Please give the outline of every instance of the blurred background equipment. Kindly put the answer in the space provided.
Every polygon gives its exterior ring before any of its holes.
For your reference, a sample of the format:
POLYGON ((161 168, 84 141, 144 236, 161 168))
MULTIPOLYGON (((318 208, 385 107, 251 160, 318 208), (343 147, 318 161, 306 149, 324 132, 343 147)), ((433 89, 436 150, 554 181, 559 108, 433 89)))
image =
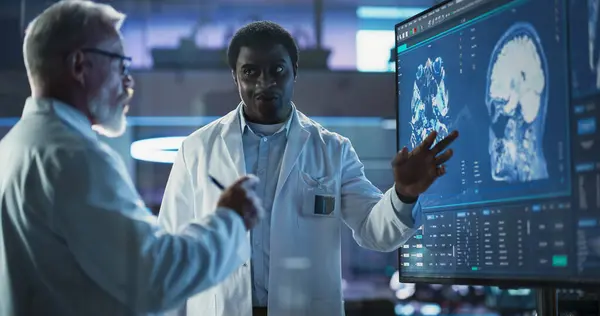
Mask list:
POLYGON ((179 46, 175 48, 156 48, 152 49, 152 54, 154 69, 179 69, 183 70, 198 69, 229 69, 226 57, 226 47, 218 48, 212 48, 198 45, 198 39, 202 40, 208 37, 210 31, 203 28, 211 24, 213 12, 211 8, 215 3, 209 6, 208 3, 204 3, 199 9, 199 15, 194 23, 188 36, 182 36, 179 41, 179 46))
MULTIPOLYGON (((234 27, 228 26, 223 41, 223 47, 214 48, 198 45, 198 39, 205 39, 211 36, 212 29, 204 27, 211 25, 217 17, 224 13, 214 9, 219 5, 215 2, 204 2, 198 7, 199 15, 194 23, 188 36, 181 37, 178 46, 174 48, 157 47, 152 49, 153 67, 157 69, 196 69, 200 70, 229 69, 226 58, 226 46, 235 32, 234 30, 252 21, 264 20, 262 16, 252 15, 234 27)), ((312 28, 314 32, 312 37, 300 28, 290 31, 299 44, 302 69, 316 69, 329 70, 328 61, 331 51, 323 46, 324 0, 313 0, 313 19, 312 28), (314 41, 309 40, 314 37, 314 41)))
POLYGON ((588 291, 588 292, 578 289, 559 289, 558 294, 559 308, 561 315, 587 316, 600 315, 600 303, 598 291, 588 291))
POLYGON ((302 59, 299 61, 299 65, 304 69, 328 69, 327 63, 331 51, 323 47, 324 4, 324 0, 313 0, 314 10, 314 32, 316 40, 313 47, 309 47, 301 49, 300 54, 302 59))

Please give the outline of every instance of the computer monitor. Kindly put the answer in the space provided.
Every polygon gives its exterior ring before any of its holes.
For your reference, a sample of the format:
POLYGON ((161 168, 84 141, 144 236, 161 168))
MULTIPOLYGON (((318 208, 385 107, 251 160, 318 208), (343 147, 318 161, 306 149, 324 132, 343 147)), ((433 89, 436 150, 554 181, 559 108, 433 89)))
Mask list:
POLYGON ((600 138, 596 126, 600 110, 600 28, 598 0, 450 0, 442 3, 410 19, 396 25, 396 57, 398 146, 415 148, 432 129, 438 131, 438 141, 454 129, 461 133, 453 145, 454 157, 447 165, 447 174, 437 180, 420 199, 423 212, 423 227, 399 250, 400 282, 415 282, 523 286, 538 286, 576 283, 580 285, 600 283, 600 138))

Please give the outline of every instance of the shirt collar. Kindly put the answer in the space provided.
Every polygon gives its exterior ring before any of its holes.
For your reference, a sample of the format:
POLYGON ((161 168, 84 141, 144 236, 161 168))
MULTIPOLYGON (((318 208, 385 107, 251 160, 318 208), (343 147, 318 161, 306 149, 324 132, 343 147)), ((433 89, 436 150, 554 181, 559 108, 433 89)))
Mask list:
MULTIPOLYGON (((288 118, 285 124, 275 133, 278 133, 285 129, 285 132, 286 138, 289 134, 290 128, 293 116, 295 115, 293 115, 296 110, 295 104, 293 102, 291 103, 292 109, 288 118)), ((249 127, 245 119, 244 113, 243 112, 244 104, 240 102, 239 111, 238 113, 240 120, 242 134, 244 132, 246 127, 250 128, 249 127)))
POLYGON ((71 106, 58 100, 49 98, 37 98, 31 97, 27 99, 23 112, 23 117, 31 113, 44 110, 49 110, 56 114, 59 119, 64 123, 72 127, 78 132, 89 139, 96 140, 97 136, 91 127, 91 123, 87 117, 82 112, 71 106))

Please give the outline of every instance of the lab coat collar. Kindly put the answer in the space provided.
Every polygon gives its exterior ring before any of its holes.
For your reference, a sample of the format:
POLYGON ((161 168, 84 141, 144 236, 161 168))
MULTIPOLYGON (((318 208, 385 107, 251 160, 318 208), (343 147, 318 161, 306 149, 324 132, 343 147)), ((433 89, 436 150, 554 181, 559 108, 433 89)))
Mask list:
MULTIPOLYGON (((286 137, 288 137, 291 123, 293 117, 293 113, 297 110, 293 102, 291 102, 292 110, 284 126, 275 133, 278 133, 285 129, 286 133, 286 137)), ((244 111, 243 102, 241 102, 238 106, 238 112, 239 118, 241 125, 241 129, 242 133, 244 132, 246 127, 250 128, 249 127, 246 121, 243 111, 244 111)))
POLYGON ((92 140, 97 140, 97 135, 91 127, 91 123, 87 117, 81 112, 75 108, 58 100, 49 98, 43 98, 29 97, 26 101, 22 116, 23 118, 36 113, 53 113, 64 123, 70 126, 85 137, 92 140))
MULTIPOLYGON (((241 101, 235 109, 227 114, 220 120, 220 124, 224 126, 222 130, 223 135, 229 132, 235 131, 239 132, 242 131, 242 126, 246 123, 242 123, 241 118, 241 113, 243 105, 241 101), (236 124, 237 122, 237 126, 231 126, 236 124)), ((309 118, 299 111, 292 101, 292 112, 286 124, 286 129, 287 127, 289 135, 294 128, 294 124, 295 126, 301 129, 306 129, 314 124, 309 118)))
MULTIPOLYGON (((286 181, 311 134, 308 127, 313 125, 311 120, 298 111, 292 102, 293 110, 286 124, 288 139, 284 153, 276 193, 276 197, 286 181)), ((223 126, 221 135, 226 145, 229 155, 235 167, 238 178, 239 177, 246 174, 246 170, 242 140, 242 128, 243 124, 241 120, 241 109, 244 103, 240 103, 236 109, 225 116, 220 122, 223 126)))

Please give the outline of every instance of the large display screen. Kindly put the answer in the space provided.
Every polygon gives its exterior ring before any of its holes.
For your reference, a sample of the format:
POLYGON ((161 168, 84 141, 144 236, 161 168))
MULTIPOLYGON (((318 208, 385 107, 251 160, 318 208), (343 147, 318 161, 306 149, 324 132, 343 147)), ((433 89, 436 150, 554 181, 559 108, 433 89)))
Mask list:
POLYGON ((451 0, 443 3, 396 26, 398 125, 398 146, 416 147, 432 130, 438 131, 438 141, 454 129, 462 135, 453 145, 454 157, 447 165, 447 174, 436 182, 419 200, 424 211, 423 226, 399 251, 401 280, 435 281, 463 279, 464 283, 522 282, 527 284, 564 281, 580 283, 600 281, 600 145, 596 125, 600 95, 600 55, 599 0, 451 0))

